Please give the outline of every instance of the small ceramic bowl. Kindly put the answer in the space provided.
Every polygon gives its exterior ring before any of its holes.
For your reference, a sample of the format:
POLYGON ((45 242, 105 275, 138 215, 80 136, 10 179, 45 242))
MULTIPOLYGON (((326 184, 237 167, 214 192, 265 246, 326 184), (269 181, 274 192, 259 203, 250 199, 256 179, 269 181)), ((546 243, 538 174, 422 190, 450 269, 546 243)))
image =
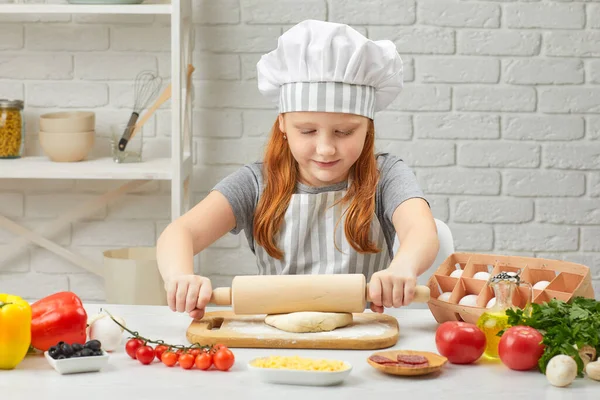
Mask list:
POLYGON ((345 369, 338 371, 314 371, 287 369, 261 368, 253 366, 255 359, 248 362, 248 368, 250 372, 257 376, 257 378, 265 382, 270 383, 294 385, 315 386, 329 386, 339 384, 345 380, 351 372, 352 368, 351 364, 344 361, 345 369))
POLYGON ((95 113, 86 111, 67 111, 65 112, 57 112, 44 114, 40 116, 40 130, 49 133, 72 133, 87 132, 95 130, 95 113))
POLYGON ((48 362, 55 370, 61 374, 68 374, 90 372, 97 372, 99 371, 108 364, 109 354, 103 350, 103 356, 93 356, 72 358, 56 360, 49 356, 48 351, 44 351, 44 355, 48 362))
POLYGON ((51 133, 40 131, 39 136, 40 145, 45 154, 54 162, 76 162, 84 160, 93 147, 95 140, 95 131, 76 133, 51 133))

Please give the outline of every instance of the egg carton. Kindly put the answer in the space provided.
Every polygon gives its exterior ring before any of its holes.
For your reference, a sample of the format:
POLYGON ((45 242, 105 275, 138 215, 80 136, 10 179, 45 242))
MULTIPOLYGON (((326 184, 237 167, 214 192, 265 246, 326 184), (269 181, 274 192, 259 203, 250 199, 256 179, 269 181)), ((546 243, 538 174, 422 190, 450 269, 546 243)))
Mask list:
MULTIPOLYGON (((431 296, 428 306, 437 322, 460 321, 475 323, 481 314, 493 303, 494 291, 488 284, 486 274, 493 276, 501 272, 519 272, 522 281, 537 287, 533 289, 533 303, 541 304, 555 298, 566 301, 578 296, 590 298, 594 298, 594 294, 590 269, 585 265, 564 261, 540 258, 471 253, 452 253, 432 275, 427 282, 431 296), (474 295, 464 300, 468 304, 458 304, 467 295, 474 295), (468 300, 475 301, 469 304, 468 300), (443 293, 447 293, 440 299, 443 293)), ((527 303, 531 292, 529 286, 521 285, 513 292, 513 305, 522 309, 527 303)))

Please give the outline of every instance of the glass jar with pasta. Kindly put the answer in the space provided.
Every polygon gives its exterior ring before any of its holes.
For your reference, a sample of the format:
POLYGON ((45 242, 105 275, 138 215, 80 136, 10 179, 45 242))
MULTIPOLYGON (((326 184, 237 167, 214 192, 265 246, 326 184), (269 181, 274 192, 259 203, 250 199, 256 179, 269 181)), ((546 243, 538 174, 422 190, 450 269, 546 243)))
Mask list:
POLYGON ((24 136, 23 105, 23 101, 19 100, 12 100, 0 99, 0 159, 13 158, 20 158, 24 147, 24 136))

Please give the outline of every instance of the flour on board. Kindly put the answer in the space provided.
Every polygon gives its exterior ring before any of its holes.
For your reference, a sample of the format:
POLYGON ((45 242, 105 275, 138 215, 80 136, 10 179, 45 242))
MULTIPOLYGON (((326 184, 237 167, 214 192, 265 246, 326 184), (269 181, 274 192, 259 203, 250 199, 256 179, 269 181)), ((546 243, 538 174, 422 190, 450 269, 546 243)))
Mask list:
POLYGON ((298 333, 286 332, 270 326, 264 323, 264 317, 258 318, 254 316, 238 320, 230 320, 223 324, 222 329, 226 329, 254 336, 259 336, 263 337, 270 336, 279 336, 283 334, 287 337, 310 338, 330 337, 335 338, 353 338, 377 336, 382 335, 393 328, 389 325, 368 319, 363 319, 359 317, 354 317, 354 321, 349 325, 345 327, 336 329, 332 331, 311 333, 298 333))

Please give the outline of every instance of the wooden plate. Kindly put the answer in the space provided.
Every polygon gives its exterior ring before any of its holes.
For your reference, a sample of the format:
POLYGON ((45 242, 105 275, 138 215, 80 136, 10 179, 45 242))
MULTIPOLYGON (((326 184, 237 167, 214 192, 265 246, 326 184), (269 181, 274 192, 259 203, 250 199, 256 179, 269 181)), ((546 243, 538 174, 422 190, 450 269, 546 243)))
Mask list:
POLYGON ((398 355, 420 355, 426 357, 429 363, 428 367, 406 367, 394 365, 389 365, 379 364, 373 361, 368 358, 367 361, 371 366, 378 370, 388 374, 406 376, 412 376, 423 375, 438 371, 447 363, 447 358, 431 352, 404 350, 392 350, 388 351, 384 351, 371 354, 371 356, 376 355, 385 357, 396 361, 398 355))

